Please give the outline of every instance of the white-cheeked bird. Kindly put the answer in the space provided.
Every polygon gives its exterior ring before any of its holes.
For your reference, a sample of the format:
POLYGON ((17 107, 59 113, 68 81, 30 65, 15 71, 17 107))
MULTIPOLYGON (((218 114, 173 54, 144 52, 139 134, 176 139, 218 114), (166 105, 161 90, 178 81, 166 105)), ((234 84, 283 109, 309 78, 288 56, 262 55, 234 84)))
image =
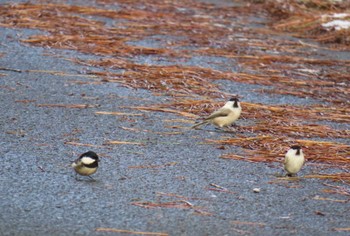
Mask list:
POLYGON ((294 145, 288 150, 285 156, 284 164, 284 168, 287 172, 287 176, 295 176, 301 169, 304 164, 305 160, 305 158, 302 150, 300 146, 296 145, 294 145))
POLYGON ((225 105, 207 117, 201 122, 192 126, 191 128, 195 128, 205 124, 209 124, 210 123, 220 128, 227 127, 231 125, 240 117, 242 109, 238 98, 231 98, 225 105))
POLYGON ((73 167, 76 173, 81 175, 83 176, 87 176, 91 178, 93 177, 89 176, 93 174, 97 171, 99 159, 98 155, 94 152, 93 151, 89 151, 87 152, 82 154, 73 162, 71 166, 73 167))

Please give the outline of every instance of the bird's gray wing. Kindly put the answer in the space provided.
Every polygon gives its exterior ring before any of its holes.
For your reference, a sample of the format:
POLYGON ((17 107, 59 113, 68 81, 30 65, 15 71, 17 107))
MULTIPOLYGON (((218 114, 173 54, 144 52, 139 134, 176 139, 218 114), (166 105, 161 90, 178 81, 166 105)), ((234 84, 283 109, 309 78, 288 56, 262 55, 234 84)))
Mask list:
POLYGON ((220 108, 220 109, 216 111, 206 118, 205 119, 205 120, 209 120, 213 119, 217 117, 224 117, 230 115, 228 114, 232 112, 233 111, 227 108, 220 108))

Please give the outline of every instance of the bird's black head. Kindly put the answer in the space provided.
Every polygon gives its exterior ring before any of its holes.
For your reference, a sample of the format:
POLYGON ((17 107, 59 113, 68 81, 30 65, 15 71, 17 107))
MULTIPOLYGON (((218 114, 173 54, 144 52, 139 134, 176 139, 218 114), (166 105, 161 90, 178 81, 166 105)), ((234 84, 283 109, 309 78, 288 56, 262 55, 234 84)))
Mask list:
POLYGON ((98 161, 99 159, 98 155, 94 152, 93 151, 89 151, 85 153, 83 153, 80 157, 80 158, 85 157, 89 157, 93 159, 98 161))
POLYGON ((291 146, 291 149, 296 150, 297 150, 296 155, 299 155, 300 154, 301 146, 297 145, 295 145, 291 146))
POLYGON ((238 104, 239 100, 237 97, 233 97, 228 101, 233 101, 234 102, 233 106, 234 108, 238 108, 238 104))

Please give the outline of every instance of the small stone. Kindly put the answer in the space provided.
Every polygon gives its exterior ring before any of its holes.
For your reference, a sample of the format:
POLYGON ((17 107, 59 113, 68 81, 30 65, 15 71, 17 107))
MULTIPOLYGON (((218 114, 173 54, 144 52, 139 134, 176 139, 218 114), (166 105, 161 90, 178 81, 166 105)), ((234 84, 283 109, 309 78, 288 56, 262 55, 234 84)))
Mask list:
POLYGON ((258 193, 260 192, 260 188, 255 188, 254 187, 253 192, 258 193))

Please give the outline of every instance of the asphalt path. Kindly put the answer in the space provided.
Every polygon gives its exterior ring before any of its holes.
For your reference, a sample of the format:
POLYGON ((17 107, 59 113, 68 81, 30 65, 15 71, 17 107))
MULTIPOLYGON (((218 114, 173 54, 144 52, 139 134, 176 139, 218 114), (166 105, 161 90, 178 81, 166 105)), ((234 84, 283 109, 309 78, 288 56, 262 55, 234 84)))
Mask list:
MULTIPOLYGON (((1 160, 0 179, 0 235, 129 235, 115 231, 121 230, 141 232, 166 233, 170 235, 348 235, 347 231, 339 231, 335 229, 349 227, 350 209, 346 196, 323 193, 324 183, 335 184, 329 180, 305 179, 301 177, 313 172, 313 166, 306 165, 299 180, 278 180, 274 175, 282 170, 279 164, 252 163, 218 158, 225 153, 240 153, 239 147, 227 146, 223 149, 204 141, 232 134, 223 134, 207 126, 204 130, 190 130, 177 135, 171 127, 182 117, 167 113, 138 111, 127 107, 164 103, 170 99, 165 96, 155 96, 149 91, 129 88, 117 83, 93 83, 91 78, 82 76, 80 72, 90 69, 63 59, 74 57, 78 58, 97 57, 70 51, 39 48, 21 44, 18 39, 36 32, 28 29, 14 30, 0 27, 0 53, 5 53, 0 58, 0 68, 16 69, 21 71, 1 70, 0 83, 1 112, 0 117, 1 131, 0 156, 1 160), (101 156, 100 168, 94 176, 95 182, 83 177, 78 182, 69 164, 80 154, 89 150, 97 152, 101 156), (88 108, 51 107, 44 104, 89 104, 88 108), (98 115, 97 111, 111 111, 129 113, 125 116, 98 115), (110 140, 131 142, 123 145, 103 145, 110 140), (56 75, 42 71, 64 71, 67 75, 56 75), (78 147, 77 143, 93 145, 78 147)), ((281 103, 281 97, 277 95, 263 97, 252 92, 245 96, 252 101, 266 99, 267 103, 281 103)), ((310 100, 287 96, 284 101, 308 104, 310 100)), ((249 85, 231 85, 237 92, 251 90, 249 85)), ((230 82, 222 81, 223 87, 230 86, 230 82)), ((237 125, 250 121, 240 120, 237 125)))

